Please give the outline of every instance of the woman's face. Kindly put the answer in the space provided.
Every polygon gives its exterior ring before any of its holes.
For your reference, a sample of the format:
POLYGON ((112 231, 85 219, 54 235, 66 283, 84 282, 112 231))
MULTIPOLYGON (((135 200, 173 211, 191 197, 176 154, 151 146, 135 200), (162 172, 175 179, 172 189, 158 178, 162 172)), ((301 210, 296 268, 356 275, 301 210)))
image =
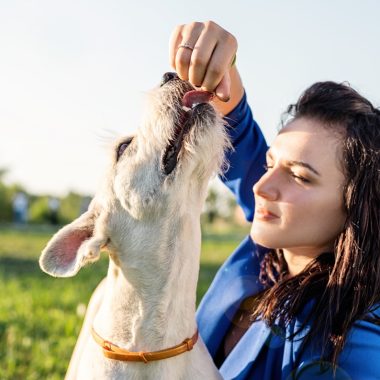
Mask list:
POLYGON ((300 118, 294 120, 281 130, 267 154, 267 171, 256 184, 253 188, 256 206, 251 232, 251 236, 256 243, 269 248, 298 249, 302 252, 308 252, 310 257, 315 257, 327 249, 331 250, 335 239, 342 229, 345 221, 345 215, 343 207, 343 191, 344 177, 340 164, 340 145, 338 136, 320 126, 318 122, 310 119, 300 118))

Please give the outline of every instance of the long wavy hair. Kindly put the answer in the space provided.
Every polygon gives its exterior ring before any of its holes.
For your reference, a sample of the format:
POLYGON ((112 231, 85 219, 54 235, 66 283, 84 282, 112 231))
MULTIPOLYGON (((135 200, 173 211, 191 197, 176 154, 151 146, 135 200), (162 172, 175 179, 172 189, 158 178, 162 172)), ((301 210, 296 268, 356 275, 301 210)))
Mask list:
POLYGON ((287 278, 288 268, 281 249, 271 249, 261 262, 260 278, 265 290, 256 297, 252 319, 264 319, 269 326, 274 326, 276 321, 280 320, 287 324, 297 316, 312 298, 316 301, 304 323, 311 322, 311 328, 303 340, 302 349, 312 342, 317 343, 321 350, 321 360, 331 362, 335 369, 349 332, 356 320, 369 319, 375 323, 380 323, 380 319, 370 313, 380 301, 380 113, 370 102, 345 83, 339 84, 331 81, 315 83, 303 93, 297 103, 289 106, 286 113, 288 118, 306 118, 318 121, 320 125, 340 137, 342 150, 342 166, 345 177, 343 200, 345 211, 347 216, 343 230, 336 238, 333 252, 324 252, 315 259, 299 274, 291 278, 287 278))

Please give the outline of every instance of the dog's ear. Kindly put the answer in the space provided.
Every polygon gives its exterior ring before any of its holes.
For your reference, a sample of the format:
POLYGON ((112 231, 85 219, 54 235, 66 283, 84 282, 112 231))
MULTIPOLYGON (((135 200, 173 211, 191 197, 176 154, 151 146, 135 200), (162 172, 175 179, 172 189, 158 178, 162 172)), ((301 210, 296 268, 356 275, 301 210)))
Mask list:
POLYGON ((105 245, 107 240, 103 235, 98 233, 94 234, 95 228, 95 223, 99 216, 94 212, 94 208, 90 208, 89 210, 71 223, 58 231, 50 240, 40 256, 39 263, 42 270, 51 275, 57 277, 70 277, 75 275, 85 264, 98 260, 100 256, 100 250, 105 245))

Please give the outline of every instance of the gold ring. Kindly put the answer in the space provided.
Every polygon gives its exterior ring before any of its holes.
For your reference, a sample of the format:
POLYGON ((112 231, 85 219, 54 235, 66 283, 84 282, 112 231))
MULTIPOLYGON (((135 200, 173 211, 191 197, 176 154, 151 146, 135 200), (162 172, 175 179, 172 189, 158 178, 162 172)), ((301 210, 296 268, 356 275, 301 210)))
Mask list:
POLYGON ((192 51, 195 49, 190 45, 192 44, 185 42, 187 43, 184 43, 178 46, 178 50, 180 48, 186 48, 191 50, 192 51))

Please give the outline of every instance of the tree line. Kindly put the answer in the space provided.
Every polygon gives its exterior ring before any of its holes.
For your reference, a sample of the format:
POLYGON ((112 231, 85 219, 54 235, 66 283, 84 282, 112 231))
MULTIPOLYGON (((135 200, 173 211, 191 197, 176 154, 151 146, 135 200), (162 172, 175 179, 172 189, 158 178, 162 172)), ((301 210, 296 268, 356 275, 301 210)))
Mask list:
POLYGON ((38 195, 28 192, 26 188, 19 184, 6 184, 4 180, 7 170, 5 169, 0 169, 0 222, 5 223, 9 223, 15 221, 15 214, 14 205, 15 197, 19 194, 23 194, 27 200, 27 223, 38 224, 49 224, 55 222, 52 224, 65 224, 70 222, 87 209, 91 197, 74 192, 70 192, 64 196, 60 197, 53 197, 49 194, 43 195, 38 195), (52 210, 51 203, 52 198, 54 198, 58 207, 56 210, 52 210), (53 219, 53 211, 55 215, 53 219))
MULTIPOLYGON (((19 184, 6 184, 4 180, 7 170, 0 168, 0 223, 8 223, 15 222, 15 198, 21 194, 27 202, 27 212, 26 223, 37 224, 57 224, 61 225, 69 223, 81 214, 86 211, 91 200, 91 196, 81 194, 71 191, 64 196, 58 197, 53 197, 49 194, 41 195, 32 194, 23 186, 19 184)), ((212 224, 219 220, 224 220, 225 222, 232 223, 236 222, 235 212, 236 204, 232 196, 221 195, 215 188, 211 187, 208 192, 208 196, 205 203, 202 216, 202 224, 212 224)))

